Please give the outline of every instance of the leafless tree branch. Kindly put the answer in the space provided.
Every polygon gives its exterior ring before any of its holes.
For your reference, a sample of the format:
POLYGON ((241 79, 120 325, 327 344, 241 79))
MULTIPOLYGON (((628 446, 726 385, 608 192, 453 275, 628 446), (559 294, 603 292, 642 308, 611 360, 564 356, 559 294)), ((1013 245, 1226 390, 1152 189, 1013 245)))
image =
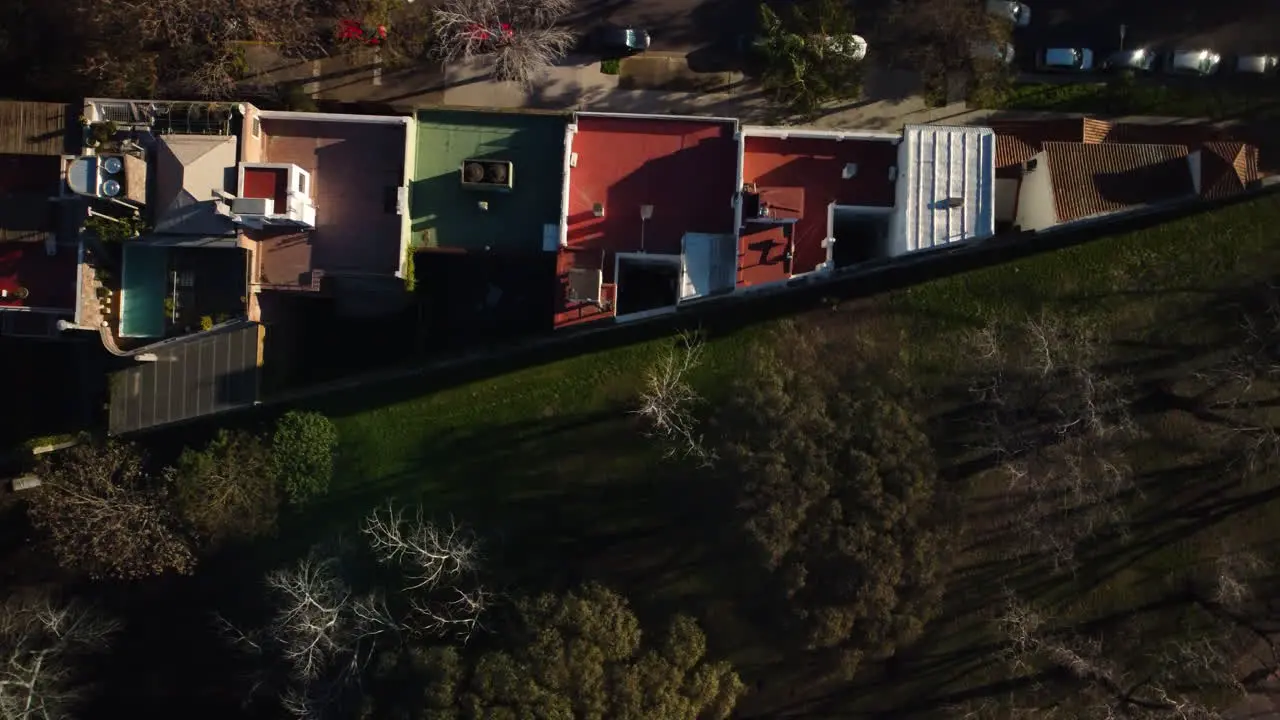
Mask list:
POLYGON ((700 334, 682 332, 677 342, 665 349, 645 371, 644 386, 640 395, 640 406, 635 412, 648 423, 650 435, 663 443, 665 458, 680 457, 692 459, 704 468, 713 465, 717 459, 715 452, 704 442, 695 414, 697 407, 704 401, 691 385, 688 375, 702 363, 705 348, 700 334))
POLYGON ((437 526, 424 519, 422 508, 418 506, 414 515, 406 520, 403 509, 396 509, 389 501, 384 508, 376 508, 363 522, 362 531, 368 539, 371 548, 383 563, 399 565, 405 572, 408 583, 406 590, 433 589, 444 583, 453 581, 466 574, 475 574, 480 558, 479 543, 470 531, 454 522, 446 527, 437 526))
POLYGON ((531 0, 527 2, 512 0, 447 0, 433 12, 432 28, 437 41, 435 54, 445 62, 457 62, 481 56, 493 57, 494 75, 497 79, 529 85, 545 70, 561 58, 572 48, 575 38, 572 33, 557 26, 558 21, 572 8, 571 0, 531 0))
POLYGON ((50 720, 67 716, 80 698, 85 685, 76 680, 77 664, 81 658, 104 650, 120 628, 119 624, 78 603, 58 604, 46 596, 28 600, 11 599, 0 607, 0 654, 4 659, 0 669, 0 718, 7 720, 50 720))

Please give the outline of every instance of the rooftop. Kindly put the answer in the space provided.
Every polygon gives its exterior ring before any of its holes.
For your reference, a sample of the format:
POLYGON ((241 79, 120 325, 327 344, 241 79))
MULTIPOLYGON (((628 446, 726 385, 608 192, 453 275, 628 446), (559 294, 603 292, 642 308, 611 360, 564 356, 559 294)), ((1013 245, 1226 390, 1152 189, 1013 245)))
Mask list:
POLYGON ((903 141, 899 147, 899 180, 897 186, 896 210, 890 223, 890 254, 895 255, 942 246, 959 241, 989 237, 994 234, 995 133, 989 128, 943 126, 939 125, 908 125, 903 132, 903 141))
POLYGON ((229 218, 216 212, 217 198, 215 190, 234 192, 237 161, 237 139, 233 136, 168 134, 159 136, 155 153, 154 185, 151 197, 154 215, 154 228, 157 233, 212 236, 234 234, 234 225, 229 218))
POLYGON ((1200 191, 1202 196, 1208 198, 1223 198, 1240 193, 1259 180, 1259 151, 1255 147, 1237 142, 1206 142, 1201 149, 1201 179, 1200 191))
POLYGON ((0 297, 0 308, 38 308, 74 311, 78 294, 76 284, 79 256, 78 247, 71 245, 59 245, 43 242, 0 242, 0 290, 5 297, 0 297))
POLYGON ((411 191, 413 245, 466 250, 541 251, 548 226, 558 229, 561 202, 566 116, 523 112, 504 113, 456 110, 427 111, 417 113, 417 147, 411 191), (466 188, 460 183, 463 162, 474 158, 511 162, 510 189, 487 191, 466 188))
POLYGON ((53 155, 58 156, 73 152, 78 145, 74 138, 80 127, 76 120, 80 111, 64 104, 0 100, 0 153, 15 154, 53 155))
POLYGON ((131 354, 137 359, 129 368, 115 373, 110 378, 109 433, 115 435, 178 422, 250 405, 259 400, 263 327, 257 323, 242 322, 215 329, 211 332, 185 336, 139 348, 131 354), (142 361, 144 355, 155 355, 154 360, 142 361))
POLYGON ((771 193, 785 197, 786 190, 799 201, 791 238, 793 258, 789 268, 783 269, 783 263, 770 264, 767 257, 756 252, 781 253, 783 245, 769 238, 779 235, 776 228, 757 227, 743 234, 741 276, 740 281, 747 286, 813 271, 828 258, 822 241, 828 236, 828 209, 831 204, 850 206, 893 207, 895 199, 895 174, 898 157, 897 138, 811 137, 753 135, 751 129, 743 129, 743 180, 763 196, 771 193))
POLYGON ((1043 142, 1074 142, 1097 143, 1106 142, 1116 127, 1113 123, 1092 118, 1084 117, 1037 121, 993 121, 989 126, 997 133, 996 150, 996 172, 1018 177, 1020 173, 1020 166, 1043 149, 1043 142))
POLYGON ((1188 148, 1182 145, 1126 144, 1120 143, 1092 144, 1049 142, 1043 146, 1053 188, 1055 209, 1060 223, 1192 196, 1195 191, 1188 158, 1188 148))
POLYGON ((571 269, 597 271, 605 295, 614 292, 616 254, 640 252, 680 256, 685 234, 734 234, 734 200, 737 189, 737 161, 736 122, 729 120, 582 114, 576 115, 571 150, 567 203, 567 252, 561 254, 559 272, 564 293, 556 317, 557 326, 608 315, 611 311, 569 300, 568 281, 571 269), (642 221, 642 207, 650 206, 650 218, 642 221))
POLYGON ((397 210, 397 190, 404 185, 407 124, 354 120, 337 121, 299 113, 296 119, 285 113, 260 118, 256 128, 254 162, 292 164, 311 175, 308 191, 316 206, 315 230, 271 229, 248 231, 245 235, 261 242, 256 280, 271 285, 310 285, 312 272, 395 275, 401 266, 402 222, 397 210))
POLYGON ((74 146, 71 128, 80 129, 68 106, 61 104, 15 101, 0 101, 0 243, 12 241, 28 241, 43 242, 47 233, 57 229, 57 213, 49 198, 57 195, 61 186, 61 156, 71 151, 74 146))

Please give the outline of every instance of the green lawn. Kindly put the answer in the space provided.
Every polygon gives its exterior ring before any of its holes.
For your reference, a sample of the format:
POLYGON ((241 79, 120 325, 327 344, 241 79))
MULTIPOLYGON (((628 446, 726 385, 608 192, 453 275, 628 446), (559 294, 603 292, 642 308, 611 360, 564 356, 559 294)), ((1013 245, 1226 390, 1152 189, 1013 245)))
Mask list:
MULTIPOLYGON (((768 632, 752 614, 754 575, 744 568, 745 557, 731 540, 725 505, 700 474, 661 459, 631 411, 645 368, 664 343, 653 342, 586 355, 420 396, 406 385, 401 399, 371 410, 352 407, 349 399, 316 403, 339 425, 341 446, 330 521, 348 524, 386 495, 421 501, 428 512, 470 522, 489 538, 504 581, 523 588, 594 578, 619 586, 647 610, 680 608, 701 616, 714 649, 739 661, 748 683, 765 676, 781 684, 799 665, 781 662, 760 639, 768 632)), ((1211 301, 1232 287, 1274 276, 1280 256, 1273 229, 1280 226, 1280 199, 1270 196, 1169 224, 938 281, 835 309, 815 310, 808 318, 859 336, 902 359, 942 410, 954 389, 949 372, 963 366, 962 332, 993 316, 1016 321, 1043 308, 1094 317, 1112 341, 1204 341, 1212 335, 1211 301)), ((980 552, 964 552, 943 621, 903 661, 911 682, 829 698, 840 711, 881 710, 981 683, 992 658, 973 649, 990 639, 985 617, 975 608, 990 607, 995 587, 965 580, 985 558, 980 552)), ((1044 602, 1061 603, 1067 616, 1080 621, 1140 605, 1168 587, 1149 578, 1174 576, 1223 533, 1212 524, 1182 532, 1187 521, 1180 517, 1172 540, 1161 526, 1082 574, 1085 590, 1077 593, 1069 576, 1042 587, 1044 602)), ((768 328, 758 328, 710 339, 707 360, 695 381, 711 402, 725 395, 749 348, 768 328)), ((1280 521, 1280 505, 1269 499, 1232 518, 1231 532, 1249 541, 1272 537, 1280 521)), ((1203 430, 1177 414, 1154 413, 1142 423, 1191 437, 1203 430)), ((791 699, 766 692, 746 704, 766 713, 791 699)), ((1140 470, 1154 470, 1173 456, 1156 445, 1140 470)), ((970 478, 971 503, 999 489, 970 478)), ((1173 501, 1182 488, 1151 493, 1151 503, 1173 501)))
POLYGON ((972 101, 976 106, 993 109, 1032 111, 1072 112, 1113 116, 1142 115, 1210 118, 1216 120, 1242 118, 1268 119, 1280 117, 1280 95, 1271 87, 1262 84, 1255 90, 1238 87, 1223 87, 1217 82, 1168 84, 1118 78, 1106 82, 993 84, 974 93, 972 101))

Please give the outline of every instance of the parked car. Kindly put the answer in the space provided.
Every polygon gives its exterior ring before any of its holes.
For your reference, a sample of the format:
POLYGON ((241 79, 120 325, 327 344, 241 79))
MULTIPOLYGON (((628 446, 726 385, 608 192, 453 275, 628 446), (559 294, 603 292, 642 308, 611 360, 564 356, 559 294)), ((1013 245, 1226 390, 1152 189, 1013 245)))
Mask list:
POLYGON ((1036 59, 1036 68, 1043 71, 1080 72, 1085 72, 1094 70, 1094 54, 1092 50, 1083 48, 1049 48, 1039 52, 1036 59))
POLYGON ((1235 68, 1236 72, 1247 74, 1266 75, 1273 74, 1280 65, 1280 57, 1274 55, 1256 54, 1238 56, 1235 68))
POLYGON ((854 34, 818 35, 815 40, 820 43, 825 52, 846 56, 849 60, 860 61, 865 59, 868 49, 867 41, 861 36, 854 34))
POLYGON ((1013 45, 1009 43, 1004 44, 991 42, 989 43, 976 43, 971 46, 971 55, 974 59, 1009 65, 1015 61, 1015 50, 1013 45))
POLYGON ((604 55, 627 55, 647 50, 651 43, 650 33, 645 29, 628 26, 605 25, 596 29, 590 36, 590 46, 594 51, 604 55))
POLYGON ((1125 70, 1146 72, 1151 70, 1156 60, 1156 53, 1144 48, 1136 48, 1138 49, 1122 50, 1112 53, 1103 64, 1104 69, 1111 70, 1125 70))
POLYGON ((987 0, 987 8, 988 12, 998 17, 1007 19, 1019 28, 1026 28, 1031 22, 1031 10, 1026 4, 1012 0, 987 0))
POLYGON ((1185 74, 1205 76, 1213 74, 1219 69, 1221 62, 1221 55, 1211 50, 1202 49, 1194 50, 1175 50, 1167 56, 1164 68, 1166 72, 1174 74, 1185 74))

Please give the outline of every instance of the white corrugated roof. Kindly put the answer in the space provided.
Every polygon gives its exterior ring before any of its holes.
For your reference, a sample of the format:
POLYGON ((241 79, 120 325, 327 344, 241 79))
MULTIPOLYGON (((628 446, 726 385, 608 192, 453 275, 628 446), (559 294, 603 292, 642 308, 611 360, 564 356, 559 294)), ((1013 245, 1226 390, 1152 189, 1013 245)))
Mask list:
POLYGON ((894 255, 928 249, 965 240, 986 238, 994 234, 995 197, 995 133, 989 128, 928 125, 908 125, 904 130, 903 141, 899 146, 899 172, 894 214, 890 226, 891 249, 894 255))

